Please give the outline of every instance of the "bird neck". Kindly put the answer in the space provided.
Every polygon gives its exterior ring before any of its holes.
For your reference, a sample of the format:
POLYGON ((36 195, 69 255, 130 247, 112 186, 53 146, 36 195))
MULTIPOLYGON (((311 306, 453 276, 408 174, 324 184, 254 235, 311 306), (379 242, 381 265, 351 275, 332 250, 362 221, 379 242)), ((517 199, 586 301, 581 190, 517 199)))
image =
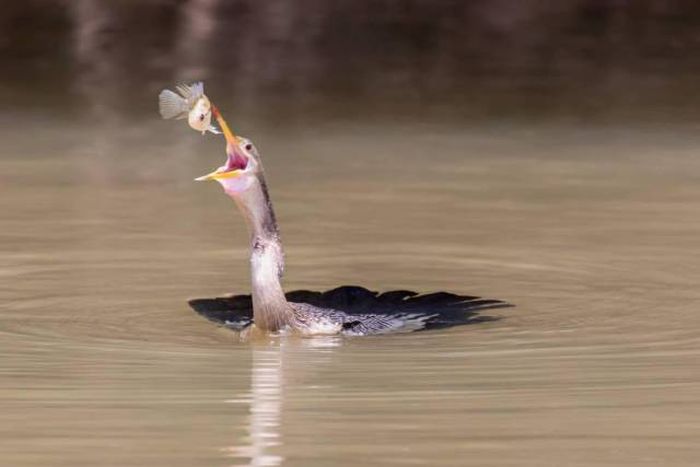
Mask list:
POLYGON ((250 235, 252 292, 255 325, 259 328, 268 331, 277 331, 292 324, 293 318, 293 309, 286 299, 281 283, 284 266, 283 252, 278 229, 272 205, 263 176, 261 174, 246 191, 237 195, 235 199, 247 222, 250 235))

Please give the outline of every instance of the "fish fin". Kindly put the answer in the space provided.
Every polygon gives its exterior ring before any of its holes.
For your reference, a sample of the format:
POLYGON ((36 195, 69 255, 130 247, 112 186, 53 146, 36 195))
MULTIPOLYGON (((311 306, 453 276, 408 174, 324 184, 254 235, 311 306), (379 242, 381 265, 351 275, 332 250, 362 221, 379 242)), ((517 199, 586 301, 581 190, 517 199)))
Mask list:
POLYGON ((181 95, 186 99, 190 99, 191 98, 195 100, 204 95, 204 89, 203 82, 199 81, 201 82, 196 82, 189 85, 183 84, 177 85, 176 88, 181 95))
POLYGON ((203 82, 196 82, 189 85, 181 84, 176 86, 177 90, 180 94, 187 102, 188 106, 193 107, 200 98, 204 96, 204 91, 203 82))
POLYGON ((204 89, 203 82, 199 81, 201 82, 196 82, 191 84, 189 87, 191 95, 191 96, 195 101, 204 95, 204 89))
POLYGON ((192 94, 191 88, 189 86, 182 84, 178 85, 176 85, 176 89, 181 96, 186 100, 190 98, 192 94))
POLYGON ((183 114, 186 115, 189 109, 188 105, 185 99, 182 98, 172 91, 165 89, 159 95, 159 111, 163 119, 183 118, 183 114))
POLYGON ((222 132, 212 125, 211 125, 204 131, 208 131, 216 135, 222 134, 222 132))

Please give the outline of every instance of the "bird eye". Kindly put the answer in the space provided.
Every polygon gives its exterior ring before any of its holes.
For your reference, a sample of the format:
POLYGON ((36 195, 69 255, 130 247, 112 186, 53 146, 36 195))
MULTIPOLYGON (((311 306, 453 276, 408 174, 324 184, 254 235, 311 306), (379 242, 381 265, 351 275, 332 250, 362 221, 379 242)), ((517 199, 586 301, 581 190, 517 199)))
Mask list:
POLYGON ((252 144, 251 143, 247 143, 244 147, 247 151, 251 151, 253 148, 252 144))

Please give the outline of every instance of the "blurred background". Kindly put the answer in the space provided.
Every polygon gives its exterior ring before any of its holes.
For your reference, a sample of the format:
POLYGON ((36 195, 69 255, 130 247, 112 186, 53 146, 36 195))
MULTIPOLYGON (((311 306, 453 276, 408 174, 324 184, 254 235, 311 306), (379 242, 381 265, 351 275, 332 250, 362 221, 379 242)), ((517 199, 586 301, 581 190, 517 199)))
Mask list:
POLYGON ((615 466, 695 466, 700 455, 700 337, 700 291, 700 136, 700 3, 680 0, 474 0, 274 1, 204 0, 25 0, 1 2, 0 27, 0 461, 13 466, 119 466, 342 465, 615 466), (322 290, 353 283, 377 290, 449 291, 507 300, 517 307, 497 312, 493 322, 435 332, 366 339, 270 339, 247 343, 193 314, 186 302, 190 298, 249 292, 248 240, 241 217, 217 185, 192 182, 224 161, 222 139, 193 132, 182 122, 162 121, 157 110, 157 95, 163 88, 200 79, 235 131, 252 138, 262 154, 287 253, 287 288, 322 290))
POLYGON ((653 122, 684 121, 698 106, 695 78, 698 68, 698 19, 700 11, 695 2, 659 0, 485 1, 416 1, 258 2, 203 0, 181 1, 30 0, 3 4, 1 47, 4 56, 1 95, 6 111, 45 112, 47 107, 60 105, 61 115, 92 111, 96 117, 145 118, 152 111, 154 94, 170 83, 205 80, 212 93, 248 118, 278 125, 331 119, 352 120, 382 118, 413 120, 456 119, 468 122, 559 119, 570 122, 653 122))

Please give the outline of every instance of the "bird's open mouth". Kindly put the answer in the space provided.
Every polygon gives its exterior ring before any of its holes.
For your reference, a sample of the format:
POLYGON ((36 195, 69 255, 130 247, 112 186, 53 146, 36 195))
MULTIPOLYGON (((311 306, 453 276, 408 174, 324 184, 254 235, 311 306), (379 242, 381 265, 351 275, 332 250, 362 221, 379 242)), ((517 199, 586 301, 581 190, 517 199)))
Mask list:
POLYGON ((244 170, 248 167, 248 158, 234 149, 227 154, 227 160, 225 166, 225 171, 244 170))
POLYGON ((239 153, 238 149, 229 144, 227 147, 227 159, 225 164, 209 174, 196 178, 195 181, 217 180, 237 177, 248 168, 249 160, 245 155, 239 153))
POLYGON ((212 112, 223 132, 227 143, 226 152, 227 150, 227 159, 225 164, 209 174, 196 178, 197 181, 214 180, 237 177, 248 168, 249 161, 248 157, 241 152, 239 148, 239 138, 232 133, 227 124, 215 106, 212 106, 212 112))

